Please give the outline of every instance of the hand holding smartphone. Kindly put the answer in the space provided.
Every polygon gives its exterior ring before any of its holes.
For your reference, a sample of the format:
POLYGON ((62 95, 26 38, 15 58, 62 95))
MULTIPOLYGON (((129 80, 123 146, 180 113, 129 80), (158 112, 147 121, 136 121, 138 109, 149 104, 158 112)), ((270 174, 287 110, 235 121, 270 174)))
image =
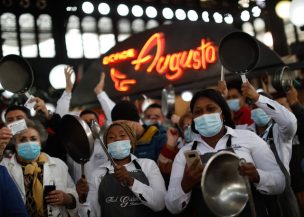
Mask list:
POLYGON ((200 160, 199 161, 199 163, 202 167, 203 166, 200 156, 199 152, 196 150, 188 150, 184 152, 184 153, 186 160, 187 165, 189 168, 196 159, 200 160))
POLYGON ((45 197, 49 195, 48 194, 52 191, 56 190, 56 186, 54 185, 46 185, 44 186, 43 197, 45 201, 45 197))

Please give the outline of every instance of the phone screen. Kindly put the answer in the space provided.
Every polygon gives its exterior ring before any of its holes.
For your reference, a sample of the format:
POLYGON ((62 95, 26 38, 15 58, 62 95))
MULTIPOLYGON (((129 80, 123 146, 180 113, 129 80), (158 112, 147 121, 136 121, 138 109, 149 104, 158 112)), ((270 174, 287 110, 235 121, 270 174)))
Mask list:
POLYGON ((43 197, 45 201, 45 197, 48 196, 48 195, 51 191, 56 190, 56 186, 54 185, 46 185, 44 186, 43 197))

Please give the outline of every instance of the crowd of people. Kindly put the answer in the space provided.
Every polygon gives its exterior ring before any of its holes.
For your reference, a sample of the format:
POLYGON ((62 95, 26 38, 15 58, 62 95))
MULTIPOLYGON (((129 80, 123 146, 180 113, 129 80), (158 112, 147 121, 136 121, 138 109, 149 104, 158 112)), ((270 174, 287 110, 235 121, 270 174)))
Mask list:
MULTIPOLYGON (((187 112, 179 117, 175 113, 169 118, 164 116, 160 104, 152 103, 141 112, 131 100, 123 100, 116 103, 112 101, 104 90, 105 73, 101 73, 101 77, 94 90, 106 118, 106 129, 102 132, 103 142, 114 162, 108 160, 107 156, 98 139, 94 140, 94 151, 83 169, 86 174, 82 175, 81 166, 67 153, 61 139, 62 116, 70 113, 70 103, 72 95, 71 69, 67 68, 65 72, 67 84, 65 91, 57 103, 56 111, 52 113, 47 110, 43 100, 36 97, 31 100, 36 103, 34 108, 39 118, 31 116, 29 110, 21 105, 10 105, 5 112, 5 126, 0 129, 0 216, 19 217, 61 216, 100 217, 118 216, 123 217, 158 216, 211 217, 216 216, 204 201, 200 185, 205 166, 212 155, 223 150, 229 150, 246 161, 238 167, 239 174, 249 179, 257 217, 304 217, 304 126, 304 107, 299 101, 296 88, 291 87, 288 92, 273 96, 263 92, 258 92, 248 81, 239 87, 226 85, 225 81, 220 81, 216 88, 203 89, 194 94, 187 112), (8 126, 19 120, 25 120, 26 128, 15 134, 8 126), (200 157, 189 164, 184 153, 190 150, 196 151, 200 157), (247 104, 245 98, 250 98, 253 103, 247 104)), ((90 126, 93 120, 98 122, 99 116, 92 110, 85 109, 78 116, 90 126)), ((253 216, 248 203, 238 216, 253 216)))

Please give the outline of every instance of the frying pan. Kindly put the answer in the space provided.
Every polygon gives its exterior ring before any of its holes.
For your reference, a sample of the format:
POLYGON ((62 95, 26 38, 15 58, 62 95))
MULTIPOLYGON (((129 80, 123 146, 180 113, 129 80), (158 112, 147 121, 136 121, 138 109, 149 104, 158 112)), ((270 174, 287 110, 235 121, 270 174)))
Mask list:
POLYGON ((288 66, 284 66, 284 67, 276 71, 272 77, 272 86, 279 92, 288 92, 291 87, 293 86, 293 82, 295 79, 295 72, 290 70, 288 66))
MULTIPOLYGON (((259 59, 259 46, 256 40, 248 34, 243 32, 232 32, 223 38, 220 43, 219 48, 219 57, 222 64, 225 68, 232 72, 234 72, 240 75, 243 83, 247 81, 246 74, 247 73, 254 69, 259 59)), ((252 102, 252 100, 246 99, 250 105, 252 102)))
POLYGON ((75 162, 81 164, 82 176, 84 176, 84 164, 89 161, 94 149, 94 139, 91 131, 89 127, 86 122, 77 116, 68 114, 62 117, 62 123, 62 136, 61 134, 62 141, 68 153, 75 162))
POLYGON ((26 94, 31 88, 33 84, 34 80, 33 72, 31 67, 27 61, 23 58, 17 55, 7 55, 0 60, 0 82, 3 88, 8 91, 12 92, 16 94, 20 94, 24 93, 25 94, 29 97, 30 96, 26 94))

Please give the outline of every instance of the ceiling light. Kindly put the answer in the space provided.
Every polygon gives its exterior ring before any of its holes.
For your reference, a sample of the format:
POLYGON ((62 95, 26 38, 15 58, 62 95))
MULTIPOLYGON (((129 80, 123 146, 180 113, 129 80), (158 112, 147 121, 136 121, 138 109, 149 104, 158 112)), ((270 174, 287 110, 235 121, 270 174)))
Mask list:
POLYGON ((213 15, 214 21, 217 23, 222 23, 223 22, 223 18, 221 14, 217 12, 216 11, 213 15))
POLYGON ((119 6, 118 4, 117 11, 120 16, 127 16, 129 12, 129 8, 124 4, 120 4, 119 6))
POLYGON ((242 21, 247 22, 245 21, 249 21, 250 17, 250 15, 249 11, 245 10, 243 12, 242 10, 241 17, 242 21))
POLYGON ((189 10, 187 13, 188 19, 192 21, 197 21, 198 20, 198 16, 197 12, 193 10, 189 10))
POLYGON ((209 22, 210 21, 209 17, 209 13, 207 11, 203 11, 205 12, 202 12, 202 18, 205 22, 209 22))
POLYGON ((146 8, 146 15, 150 18, 155 18, 157 15, 157 11, 154 7, 150 6, 146 8))
POLYGON ((93 13, 94 9, 94 7, 92 3, 90 2, 84 2, 82 5, 82 9, 84 13, 89 14, 93 13))
POLYGON ((106 3, 100 3, 98 7, 98 10, 100 14, 104 15, 108 15, 110 11, 110 6, 106 3))
POLYGON ((233 18, 231 14, 226 14, 224 18, 224 21, 228 24, 232 24, 233 22, 233 18))
POLYGON ((302 0, 294 0, 291 2, 290 9, 290 19, 293 24, 300 27, 303 26, 304 26, 304 1, 302 0))
POLYGON ((192 100, 193 94, 191 91, 184 91, 181 93, 181 97, 184 101, 188 102, 192 100))
MULTIPOLYGON (((62 89, 66 87, 66 81, 64 71, 64 69, 68 66, 64 64, 61 64, 56 66, 52 69, 51 70, 49 76, 49 80, 51 84, 54 89, 62 89)), ((74 85, 75 79, 75 73, 73 72, 71 76, 71 80, 74 85)))
POLYGON ((186 14, 184 10, 182 9, 178 9, 175 11, 175 15, 178 20, 185 20, 186 18, 186 14))
POLYGON ((143 14, 143 10, 141 6, 137 5, 136 5, 132 7, 132 14, 136 17, 141 17, 143 14))
POLYGON ((259 17, 261 13, 261 9, 257 6, 254 6, 252 9, 252 15, 255 17, 259 17))
POLYGON ((164 8, 162 12, 163 15, 165 19, 172 19, 174 15, 173 11, 169 8, 164 8))
POLYGON ((289 14, 290 6, 291 2, 289 1, 284 1, 286 0, 282 1, 281 1, 276 4, 275 9, 277 16, 283 19, 284 20, 288 19, 289 18, 289 14))

